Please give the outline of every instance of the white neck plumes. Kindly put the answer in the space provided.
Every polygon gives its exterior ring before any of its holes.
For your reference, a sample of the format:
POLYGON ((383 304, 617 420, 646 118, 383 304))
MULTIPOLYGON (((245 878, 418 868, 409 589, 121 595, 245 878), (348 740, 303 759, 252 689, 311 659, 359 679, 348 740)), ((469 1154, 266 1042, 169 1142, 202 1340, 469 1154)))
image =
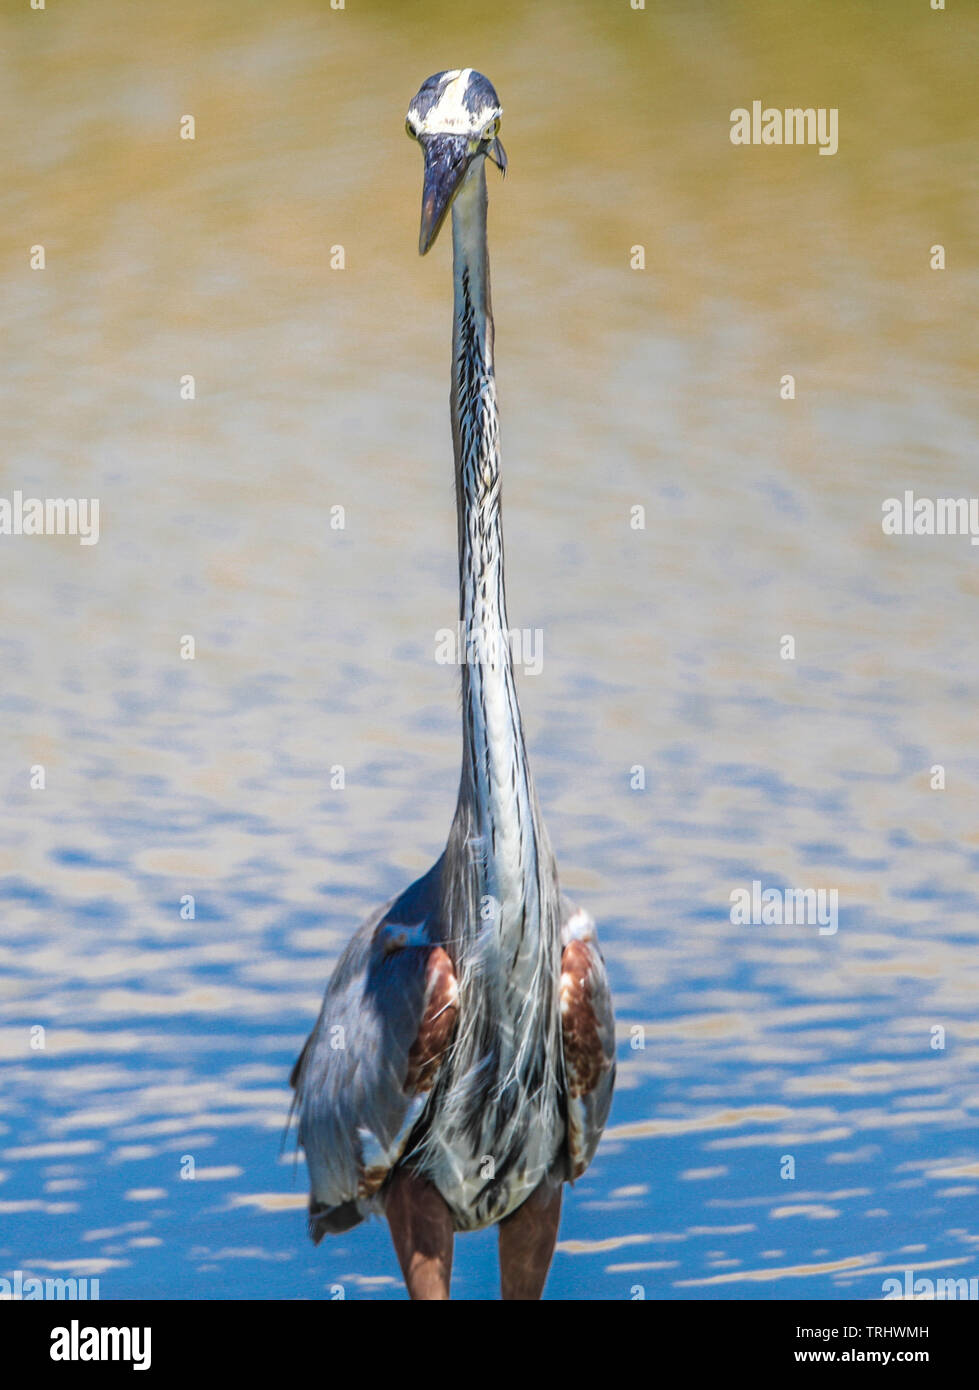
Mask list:
POLYGON ((474 161, 452 206, 455 303, 451 397, 459 526, 460 614, 468 656, 463 668, 463 750, 462 795, 471 797, 472 832, 484 838, 489 891, 506 899, 522 893, 528 873, 535 868, 536 850, 532 785, 525 750, 508 637, 504 574, 498 417, 493 359, 494 331, 491 307, 486 230, 487 201, 484 160, 474 161))

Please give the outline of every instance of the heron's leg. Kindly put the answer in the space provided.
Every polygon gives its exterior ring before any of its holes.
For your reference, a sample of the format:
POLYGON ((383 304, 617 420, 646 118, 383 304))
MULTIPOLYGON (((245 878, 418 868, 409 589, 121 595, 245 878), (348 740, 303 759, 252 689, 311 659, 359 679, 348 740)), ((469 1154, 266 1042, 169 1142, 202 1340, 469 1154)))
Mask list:
POLYGON ((385 1211, 404 1278, 411 1300, 449 1300, 454 1234, 450 1209, 434 1185, 405 1169, 396 1172, 388 1187, 385 1200, 385 1211))
POLYGON ((562 1184, 545 1180, 517 1210, 499 1223, 499 1248, 502 1299, 507 1300, 537 1300, 541 1298, 556 1242, 561 1212, 562 1184))

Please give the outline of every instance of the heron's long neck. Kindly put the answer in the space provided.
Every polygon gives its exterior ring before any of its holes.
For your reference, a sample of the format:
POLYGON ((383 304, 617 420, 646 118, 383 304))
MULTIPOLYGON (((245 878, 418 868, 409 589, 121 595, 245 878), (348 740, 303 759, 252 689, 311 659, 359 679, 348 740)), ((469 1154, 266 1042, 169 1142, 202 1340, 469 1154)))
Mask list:
POLYGON ((536 860, 535 807, 513 675, 505 600, 498 418, 493 358, 494 330, 491 308, 486 230, 487 199, 483 159, 475 161, 452 207, 454 259, 454 319, 451 405, 456 474, 460 572, 460 617, 467 650, 462 669, 463 713, 463 759, 460 809, 469 823, 469 834, 483 838, 490 892, 505 895, 522 890, 536 860))

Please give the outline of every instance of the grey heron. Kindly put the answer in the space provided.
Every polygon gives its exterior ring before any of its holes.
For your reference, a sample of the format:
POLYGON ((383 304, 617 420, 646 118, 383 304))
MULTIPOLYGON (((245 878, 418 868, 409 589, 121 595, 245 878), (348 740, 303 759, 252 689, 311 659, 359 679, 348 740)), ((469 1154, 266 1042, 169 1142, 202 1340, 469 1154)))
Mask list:
POLYGON ((457 500, 461 628, 480 635, 478 659, 462 663, 463 757, 457 805, 444 853, 427 873, 368 919, 343 951, 326 989, 320 1015, 292 1072, 300 1136, 310 1176, 309 1228, 312 1239, 347 1230, 373 1212, 386 1216, 411 1298, 448 1299, 454 1234, 498 1223, 502 1297, 540 1299, 555 1246, 564 1182, 576 1180, 590 1164, 606 1122, 614 1081, 614 1022, 606 972, 591 917, 563 897, 529 769, 507 636, 494 345, 486 229, 486 160, 507 169, 499 132, 502 110, 491 83, 470 68, 432 75, 410 103, 405 127, 425 155, 419 251, 428 252, 451 208, 454 274, 454 319, 450 400, 457 500))

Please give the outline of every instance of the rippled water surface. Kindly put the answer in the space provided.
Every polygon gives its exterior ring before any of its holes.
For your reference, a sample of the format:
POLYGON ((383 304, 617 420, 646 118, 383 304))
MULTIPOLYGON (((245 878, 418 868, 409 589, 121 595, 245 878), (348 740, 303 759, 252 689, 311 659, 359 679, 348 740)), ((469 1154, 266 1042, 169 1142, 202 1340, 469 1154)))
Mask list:
MULTIPOLYGON (((889 1270, 979 1275, 979 845, 977 740, 979 551, 964 538, 883 536, 880 503, 890 495, 971 496, 975 485, 975 15, 921 5, 721 4, 635 11, 626 3, 494 6, 175 3, 126 7, 94 1, 3 18, 4 495, 100 497, 102 539, 0 537, 0 910, 0 1273, 97 1275, 108 1297, 403 1297, 385 1227, 373 1222, 313 1249, 304 1235, 305 1168, 281 1142, 291 1069, 340 946, 365 914, 429 866, 441 849, 454 805, 459 755, 457 672, 434 661, 435 632, 456 619, 455 529, 448 424, 449 242, 417 258, 421 160, 400 129, 407 102, 427 73, 462 62, 485 70, 503 96, 510 176, 490 189, 511 622, 544 632, 543 671, 519 682, 528 744, 565 888, 597 917, 618 1007, 620 1078, 607 1136, 589 1173, 567 1197, 551 1298, 879 1298, 889 1270), (729 111, 753 101, 840 108, 840 152, 731 146, 729 111), (840 928, 731 925, 729 894, 752 883, 837 890, 840 928), (782 374, 796 376, 796 400, 778 398, 782 374), (949 269, 928 268, 939 241, 949 269)), ((489 1231, 457 1243, 455 1296, 495 1296, 495 1236, 489 1231)))

